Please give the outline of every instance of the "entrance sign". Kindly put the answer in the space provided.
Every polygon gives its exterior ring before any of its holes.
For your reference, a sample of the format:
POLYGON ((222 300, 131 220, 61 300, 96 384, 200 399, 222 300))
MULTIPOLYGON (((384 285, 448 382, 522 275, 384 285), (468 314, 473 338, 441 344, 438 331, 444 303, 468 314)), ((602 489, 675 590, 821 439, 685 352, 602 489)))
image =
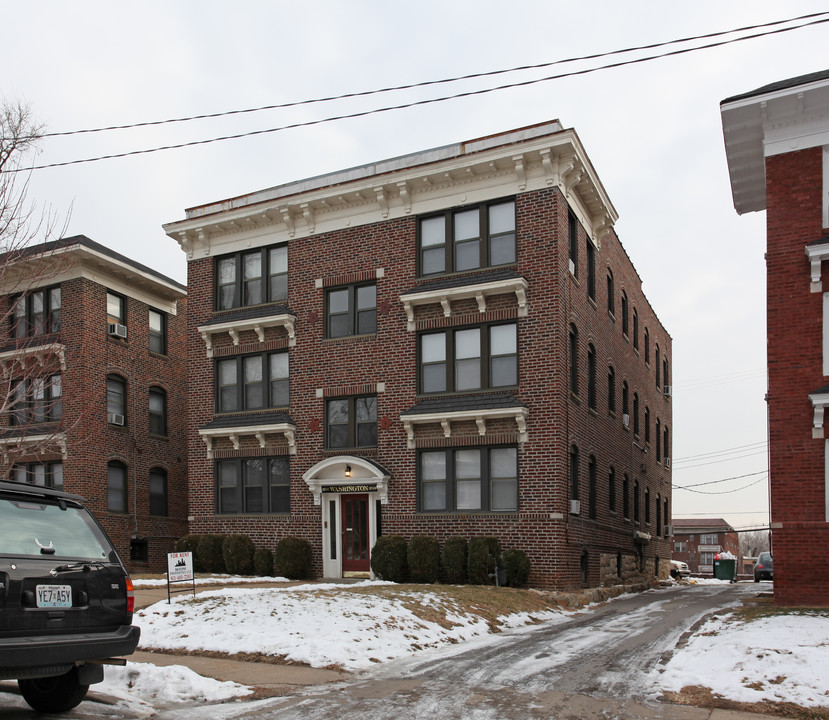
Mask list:
POLYGON ((377 492, 378 490, 376 485, 326 485, 321 487, 321 493, 358 493, 377 492))
POLYGON ((189 552, 175 552, 167 554, 167 575, 168 605, 170 602, 172 592, 188 591, 191 588, 185 588, 181 590, 172 590, 171 586, 176 583, 190 582, 192 586, 192 591, 195 596, 195 578, 193 570, 193 553, 189 552))

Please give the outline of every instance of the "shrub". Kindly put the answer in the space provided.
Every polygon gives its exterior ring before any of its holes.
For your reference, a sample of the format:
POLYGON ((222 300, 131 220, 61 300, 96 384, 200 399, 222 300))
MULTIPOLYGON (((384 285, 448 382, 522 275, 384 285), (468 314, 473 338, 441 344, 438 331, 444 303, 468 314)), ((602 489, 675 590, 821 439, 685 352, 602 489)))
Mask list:
POLYGON ((193 555, 193 567, 194 571, 201 571, 201 569, 197 555, 197 548, 198 542, 201 536, 194 534, 186 534, 177 540, 174 547, 174 552, 191 552, 193 555))
POLYGON ((271 550, 264 548, 259 548, 254 551, 253 562, 254 572, 257 576, 264 577, 272 577, 274 574, 274 559, 271 550))
POLYGON ((289 579, 304 579, 309 576, 312 563, 312 553, 310 543, 305 539, 293 537, 287 537, 281 539, 277 544, 274 554, 274 565, 278 574, 289 579))
POLYGON ((421 583, 433 583, 437 581, 440 570, 440 548, 438 540, 434 537, 416 536, 409 541, 407 557, 409 571, 412 582, 421 583))
POLYGON ((490 577, 490 573, 494 572, 496 568, 496 562, 500 555, 500 541, 495 537, 473 537, 469 542, 467 571, 468 571, 468 583, 481 585, 494 584, 494 579, 490 577))
POLYGON ((517 549, 509 549, 503 552, 503 564, 505 571, 507 584, 512 587, 516 587, 525 586, 528 582, 530 570, 530 561, 527 555, 523 550, 517 549))
POLYGON ((226 570, 222 553, 222 546, 225 536, 212 534, 207 534, 200 536, 197 546, 196 555, 199 560, 200 569, 202 572, 215 573, 224 573, 226 570))
POLYGON ((447 582, 454 584, 462 584, 466 582, 467 572, 468 543, 465 537, 451 537, 446 540, 442 554, 442 562, 447 582))
POLYGON ((226 570, 231 574, 250 575, 253 570, 253 556, 255 551, 255 547, 251 539, 246 535, 230 535, 225 538, 222 545, 222 554, 226 570))
POLYGON ((380 536, 371 552, 371 568, 378 577, 384 580, 399 583, 405 582, 407 574, 407 543, 403 537, 396 535, 380 536))

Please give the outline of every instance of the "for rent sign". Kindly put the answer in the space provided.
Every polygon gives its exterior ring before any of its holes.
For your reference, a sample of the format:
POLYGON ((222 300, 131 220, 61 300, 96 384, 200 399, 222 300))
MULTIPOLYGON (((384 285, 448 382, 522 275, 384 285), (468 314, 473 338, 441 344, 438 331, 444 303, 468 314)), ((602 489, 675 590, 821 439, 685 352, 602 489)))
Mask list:
POLYGON ((168 554, 168 581, 171 583, 189 581, 194 580, 192 552, 176 552, 168 554))

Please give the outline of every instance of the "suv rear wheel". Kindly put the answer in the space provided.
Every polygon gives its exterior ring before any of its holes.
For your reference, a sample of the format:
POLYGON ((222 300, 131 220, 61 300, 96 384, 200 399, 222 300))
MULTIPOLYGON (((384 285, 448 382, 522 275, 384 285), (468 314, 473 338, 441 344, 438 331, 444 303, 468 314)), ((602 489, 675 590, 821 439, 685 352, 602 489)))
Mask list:
POLYGON ((86 696, 89 686, 80 682, 77 668, 73 668, 68 672, 62 675, 18 680, 18 686, 26 702, 35 710, 46 713, 61 713, 76 707, 86 696))

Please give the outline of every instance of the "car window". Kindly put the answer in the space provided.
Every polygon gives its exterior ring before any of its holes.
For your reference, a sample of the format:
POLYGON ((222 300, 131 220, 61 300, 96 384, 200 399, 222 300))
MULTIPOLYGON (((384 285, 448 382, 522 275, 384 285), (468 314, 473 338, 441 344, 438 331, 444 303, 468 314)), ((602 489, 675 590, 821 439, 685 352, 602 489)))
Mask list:
POLYGON ((84 508, 68 505, 63 510, 59 505, 35 501, 1 498, 0 503, 0 554, 4 555, 49 557, 65 559, 106 560, 110 555, 111 547, 92 519, 84 508))

